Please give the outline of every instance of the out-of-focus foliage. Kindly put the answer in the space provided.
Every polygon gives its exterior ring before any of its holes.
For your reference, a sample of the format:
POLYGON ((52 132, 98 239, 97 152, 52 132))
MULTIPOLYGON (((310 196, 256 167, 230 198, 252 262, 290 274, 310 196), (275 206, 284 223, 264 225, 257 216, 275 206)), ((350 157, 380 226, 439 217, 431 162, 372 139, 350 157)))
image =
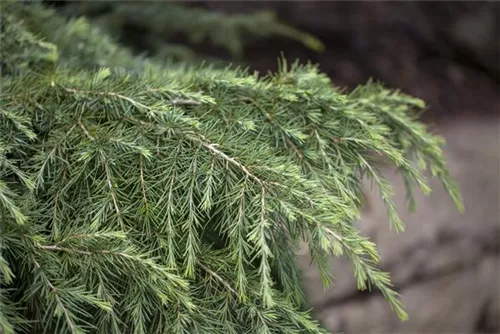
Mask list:
POLYGON ((205 42, 224 49, 235 59, 241 58, 246 44, 273 36, 280 36, 293 39, 316 51, 322 51, 324 46, 317 38, 280 22, 272 12, 263 11, 251 14, 228 15, 216 12, 208 11, 202 8, 183 6, 179 3, 162 1, 145 3, 141 1, 108 1, 104 2, 88 1, 78 1, 64 7, 64 12, 70 15, 86 15, 91 17, 102 27, 113 35, 133 45, 139 45, 158 56, 185 61, 193 61, 200 60, 200 55, 196 54, 188 46, 177 43, 171 41, 180 35, 194 45, 205 42))
POLYGON ((9 36, 9 38, 2 38, 2 44, 0 50, 0 58, 1 74, 13 73, 17 69, 25 69, 29 67, 35 67, 53 64, 58 60, 58 54, 57 47, 53 44, 42 41, 30 32, 25 30, 19 23, 13 21, 13 17, 7 16, 2 16, 1 26, 0 26, 2 37, 9 36))

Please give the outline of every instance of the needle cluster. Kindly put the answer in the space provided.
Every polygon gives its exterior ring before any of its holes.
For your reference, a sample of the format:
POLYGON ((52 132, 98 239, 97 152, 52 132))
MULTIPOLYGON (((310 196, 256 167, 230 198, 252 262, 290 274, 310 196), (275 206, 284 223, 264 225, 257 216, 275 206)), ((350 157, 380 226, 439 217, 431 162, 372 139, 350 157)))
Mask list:
POLYGON ((0 97, 0 333, 327 333, 302 307, 304 299, 295 253, 300 244, 306 243, 326 285, 332 281, 327 257, 345 255, 351 260, 359 289, 378 288, 401 319, 407 316, 387 274, 376 267, 379 259, 375 245, 354 227, 363 199, 361 180, 368 176, 378 187, 397 231, 404 227, 395 210, 391 186, 378 169, 381 161, 397 167, 408 186, 410 200, 413 186, 430 192, 422 173, 426 167, 440 180, 461 209, 459 191, 449 174, 441 152, 442 138, 431 135, 412 113, 425 106, 422 101, 370 82, 350 93, 341 92, 313 65, 288 64, 282 59, 279 72, 263 77, 244 69, 164 64, 135 57, 84 19, 67 20, 40 5, 1 2, 1 53, 2 89, 0 97))

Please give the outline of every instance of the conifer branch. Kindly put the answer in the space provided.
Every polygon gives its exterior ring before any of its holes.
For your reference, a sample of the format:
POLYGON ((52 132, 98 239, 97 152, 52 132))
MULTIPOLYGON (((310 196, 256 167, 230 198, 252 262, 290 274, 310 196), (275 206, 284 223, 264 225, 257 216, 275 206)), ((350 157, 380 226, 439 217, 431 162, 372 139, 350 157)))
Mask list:
MULTIPOLYGON (((76 94, 90 95, 107 96, 112 97, 124 100, 139 108, 151 111, 153 109, 127 96, 114 92, 91 91, 89 90, 80 90, 71 88, 67 88, 63 87, 66 92, 76 94)), ((173 99, 167 102, 170 104, 178 106, 194 106, 201 105, 200 101, 189 99, 173 99)), ((155 90, 149 90, 146 92, 162 91, 159 89, 155 90)))
POLYGON ((206 266, 198 259, 196 259, 196 263, 207 273, 213 277, 218 281, 229 291, 237 298, 239 298, 238 293, 232 288, 230 284, 226 281, 219 275, 217 273, 206 266))
POLYGON ((83 125, 83 122, 82 124, 80 120, 78 123, 78 125, 82 130, 87 137, 92 141, 95 141, 95 139, 90 133, 87 128, 83 125))
MULTIPOLYGON (((184 136, 191 140, 200 144, 208 150, 217 155, 221 157, 228 162, 242 170, 245 174, 262 186, 264 186, 265 182, 249 171, 245 166, 223 152, 217 149, 217 144, 210 143, 210 141, 206 138, 201 135, 197 135, 202 139, 199 139, 193 136, 184 136)), ((142 108, 151 112, 153 109, 126 96, 117 93, 109 92, 81 91, 83 90, 70 89, 64 88, 67 92, 74 93, 87 94, 106 95, 116 97, 127 101, 134 105, 142 108)), ((89 138, 93 138, 81 123, 78 125, 83 128, 85 133, 89 138)), ((144 121, 139 121, 140 124, 147 125, 144 121)))
POLYGON ((97 91, 81 90, 63 87, 63 89, 67 92, 75 94, 91 95, 106 96, 114 97, 120 99, 124 100, 128 102, 137 107, 143 108, 144 109, 151 110, 149 107, 137 101, 136 101, 129 97, 113 92, 103 92, 97 91))
POLYGON ((91 251, 87 251, 79 249, 74 249, 60 246, 56 245, 37 245, 37 247, 44 250, 60 252, 71 253, 89 256, 102 254, 103 255, 108 255, 121 257, 134 262, 138 262, 142 264, 155 270, 164 270, 159 266, 151 259, 146 258, 141 260, 140 256, 134 255, 129 254, 124 252, 108 250, 107 249, 91 251))
POLYGON ((195 100, 179 99, 175 99, 169 101, 170 104, 180 106, 196 106, 201 105, 201 102, 195 100))
POLYGON ((42 270, 40 264, 34 259, 33 259, 35 266, 40 272, 43 279, 45 283, 49 286, 51 293, 54 297, 58 306, 62 311, 67 324, 68 324, 71 334, 79 334, 83 332, 78 329, 76 324, 71 313, 63 302, 59 294, 59 290, 55 287, 42 270))
POLYGON ((247 176, 251 179, 258 183, 259 185, 263 186, 267 183, 252 173, 242 164, 235 159, 229 156, 217 148, 218 145, 210 142, 209 140, 200 135, 201 139, 191 136, 185 136, 189 139, 195 142, 199 143, 205 148, 214 154, 222 158, 229 163, 237 167, 247 176))
POLYGON ((329 234, 339 241, 342 242, 343 242, 343 238, 341 237, 336 233, 329 228, 324 226, 323 225, 324 230, 329 234))
POLYGON ((112 199, 115 210, 119 218, 121 217, 121 211, 119 207, 117 198, 113 183, 112 181, 110 169, 107 157, 103 154, 103 160, 105 171, 107 185, 109 189, 112 199))
MULTIPOLYGON (((0 96, 0 211, 2 215, 0 268, 5 287, 16 287, 16 300, 21 300, 22 313, 47 332, 135 333, 192 332, 223 334, 249 331, 325 333, 321 326, 302 313, 300 277, 292 247, 302 241, 307 244, 325 285, 331 282, 328 255, 349 257, 359 289, 378 288, 401 319, 407 316, 387 274, 376 267, 380 259, 374 244, 361 235, 352 222, 360 216, 361 178, 366 174, 376 183, 396 229, 404 227, 396 212, 389 180, 383 179, 372 153, 398 168, 410 192, 413 185, 429 191, 419 170, 409 161, 413 155, 441 181, 461 210, 460 194, 448 171, 441 151, 443 140, 430 134, 410 113, 422 105, 418 100, 370 83, 345 96, 315 66, 295 64, 289 69, 285 60, 277 73, 262 77, 237 68, 197 67, 160 63, 152 59, 138 58, 83 19, 69 21, 39 4, 0 2, 3 24, 0 35, 2 73, 7 75, 0 96), (219 285, 216 289, 206 289, 211 279, 219 285)), ((4 305, 14 303, 10 294, 0 295, 0 329, 11 328, 16 317, 4 311, 4 305)))
POLYGON ((146 206, 147 208, 148 203, 146 193, 146 187, 144 177, 144 165, 143 158, 144 157, 140 156, 140 179, 141 187, 144 203, 146 206))
POLYGON ((81 250, 71 249, 54 245, 41 245, 37 247, 45 250, 56 251, 60 251, 70 253, 74 253, 86 255, 91 255, 94 253, 90 252, 81 250))

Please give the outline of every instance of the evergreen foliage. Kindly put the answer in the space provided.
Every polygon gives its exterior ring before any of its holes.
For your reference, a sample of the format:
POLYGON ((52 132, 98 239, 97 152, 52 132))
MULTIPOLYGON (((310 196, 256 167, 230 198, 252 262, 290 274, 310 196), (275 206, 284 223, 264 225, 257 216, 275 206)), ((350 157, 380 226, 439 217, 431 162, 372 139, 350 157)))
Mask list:
POLYGON ((462 210, 458 189, 448 173, 441 151, 443 140, 428 133, 412 112, 425 106, 422 101, 370 82, 349 94, 341 92, 313 65, 288 64, 282 59, 279 72, 263 77, 244 69, 162 63, 134 56, 81 17, 69 21, 41 5, 1 2, 1 58, 2 84, 0 114, 0 273, 1 277, 0 324, 1 333, 327 333, 303 308, 303 297, 295 252, 301 242, 306 242, 326 285, 332 281, 327 259, 330 254, 349 256, 359 289, 378 288, 401 319, 407 317, 387 274, 376 267, 379 260, 375 245, 353 227, 362 204, 361 179, 368 175, 378 186, 398 232, 404 227, 393 206, 391 186, 376 168, 382 160, 397 167, 407 183, 410 197, 414 185, 430 192, 421 171, 426 168, 441 181, 462 210))
POLYGON ((316 51, 321 51, 324 47, 321 42, 314 37, 278 21, 273 12, 263 11, 250 14, 226 15, 222 13, 208 11, 198 7, 186 7, 173 2, 152 2, 145 6, 143 1, 108 1, 104 2, 88 1, 72 3, 64 7, 63 12, 71 16, 84 15, 91 18, 99 26, 128 44, 139 45, 141 50, 145 49, 156 55, 184 61, 195 62, 206 58, 206 54, 202 57, 185 45, 177 43, 172 43, 172 39, 180 35, 192 45, 196 45, 205 42, 229 52, 233 59, 241 59, 245 46, 253 41, 271 36, 279 36, 293 39, 316 51))

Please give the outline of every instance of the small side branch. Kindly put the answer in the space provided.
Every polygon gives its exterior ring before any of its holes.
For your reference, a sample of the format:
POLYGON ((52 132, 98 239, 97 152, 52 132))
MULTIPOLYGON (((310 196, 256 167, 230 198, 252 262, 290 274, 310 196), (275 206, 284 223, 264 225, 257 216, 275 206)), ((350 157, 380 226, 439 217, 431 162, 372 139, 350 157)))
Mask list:
POLYGON ((121 99, 127 101, 135 106, 151 110, 151 108, 145 105, 126 96, 122 95, 118 93, 110 92, 90 91, 73 89, 67 88, 63 88, 65 91, 70 93, 77 94, 87 94, 103 96, 109 96, 121 99))
POLYGON ((92 141, 95 141, 95 139, 89 132, 86 127, 85 127, 81 121, 79 121, 78 124, 79 126, 87 137, 92 141))
POLYGON ((295 144, 291 141, 289 137, 286 137, 286 141, 288 145, 289 145, 298 156, 301 159, 299 160, 304 160, 303 154, 300 151, 295 144))
POLYGON ((236 297, 238 297, 238 294, 235 289, 232 288, 230 284, 221 277, 215 272, 206 266, 200 261, 197 258, 196 262, 202 269, 210 275, 212 276, 218 281, 228 290, 236 297))
POLYGON ((62 247, 55 245, 41 245, 37 247, 45 250, 56 251, 60 251, 70 253, 74 253, 86 255, 91 255, 94 253, 90 252, 81 250, 77 250, 64 247, 62 247))
POLYGON ((336 239, 340 242, 344 243, 342 242, 344 241, 342 237, 337 234, 330 229, 326 227, 322 226, 325 231, 330 235, 336 239))
POLYGON ((147 206, 147 205, 146 188, 144 176, 144 167, 143 158, 141 154, 140 159, 140 172, 141 188, 145 205, 147 206))
POLYGON ((46 283, 51 290, 58 304, 63 312, 65 318, 70 328, 72 334, 73 333, 79 333, 79 332, 70 312, 68 310, 66 306, 63 302, 63 301, 59 295, 59 291, 58 290, 51 282, 41 268, 40 264, 35 260, 34 261, 35 267, 39 270, 41 270, 42 275, 46 283))
POLYGON ((111 178, 111 174, 107 160, 108 159, 105 159, 104 163, 106 178, 107 184, 110 191, 114 207, 118 217, 121 217, 121 211, 118 205, 118 202, 114 188, 111 178))
POLYGON ((195 100, 185 99, 174 99, 169 101, 170 104, 180 106, 186 106, 201 105, 201 102, 195 100))
POLYGON ((137 258, 131 255, 121 252, 115 252, 108 250, 102 250, 93 252, 76 249, 73 249, 56 245, 38 245, 37 247, 41 249, 52 251, 61 252, 71 253, 85 255, 89 256, 97 254, 102 254, 120 256, 126 258, 130 260, 137 260, 137 258))
MULTIPOLYGON (((55 287, 45 275, 45 273, 43 273, 47 284, 51 289, 51 290, 53 293, 57 293, 57 288, 55 288, 55 287)), ((39 263, 35 260, 34 261, 35 267, 39 270, 41 270, 41 267, 39 263)))
POLYGON ((233 165, 237 166, 243 173, 256 182, 260 185, 263 186, 267 183, 262 180, 252 173, 242 164, 218 149, 217 148, 217 144, 207 143, 197 138, 189 136, 187 138, 200 144, 204 147, 216 155, 220 156, 225 160, 233 165))
MULTIPOLYGON (((62 88, 67 92, 75 94, 89 94, 103 96, 109 96, 124 100, 130 103, 135 106, 148 110, 152 110, 152 108, 133 99, 124 95, 118 93, 112 92, 89 91, 66 88, 62 88)), ((189 99, 173 99, 167 102, 172 105, 183 106, 197 105, 201 105, 200 101, 189 99)))

